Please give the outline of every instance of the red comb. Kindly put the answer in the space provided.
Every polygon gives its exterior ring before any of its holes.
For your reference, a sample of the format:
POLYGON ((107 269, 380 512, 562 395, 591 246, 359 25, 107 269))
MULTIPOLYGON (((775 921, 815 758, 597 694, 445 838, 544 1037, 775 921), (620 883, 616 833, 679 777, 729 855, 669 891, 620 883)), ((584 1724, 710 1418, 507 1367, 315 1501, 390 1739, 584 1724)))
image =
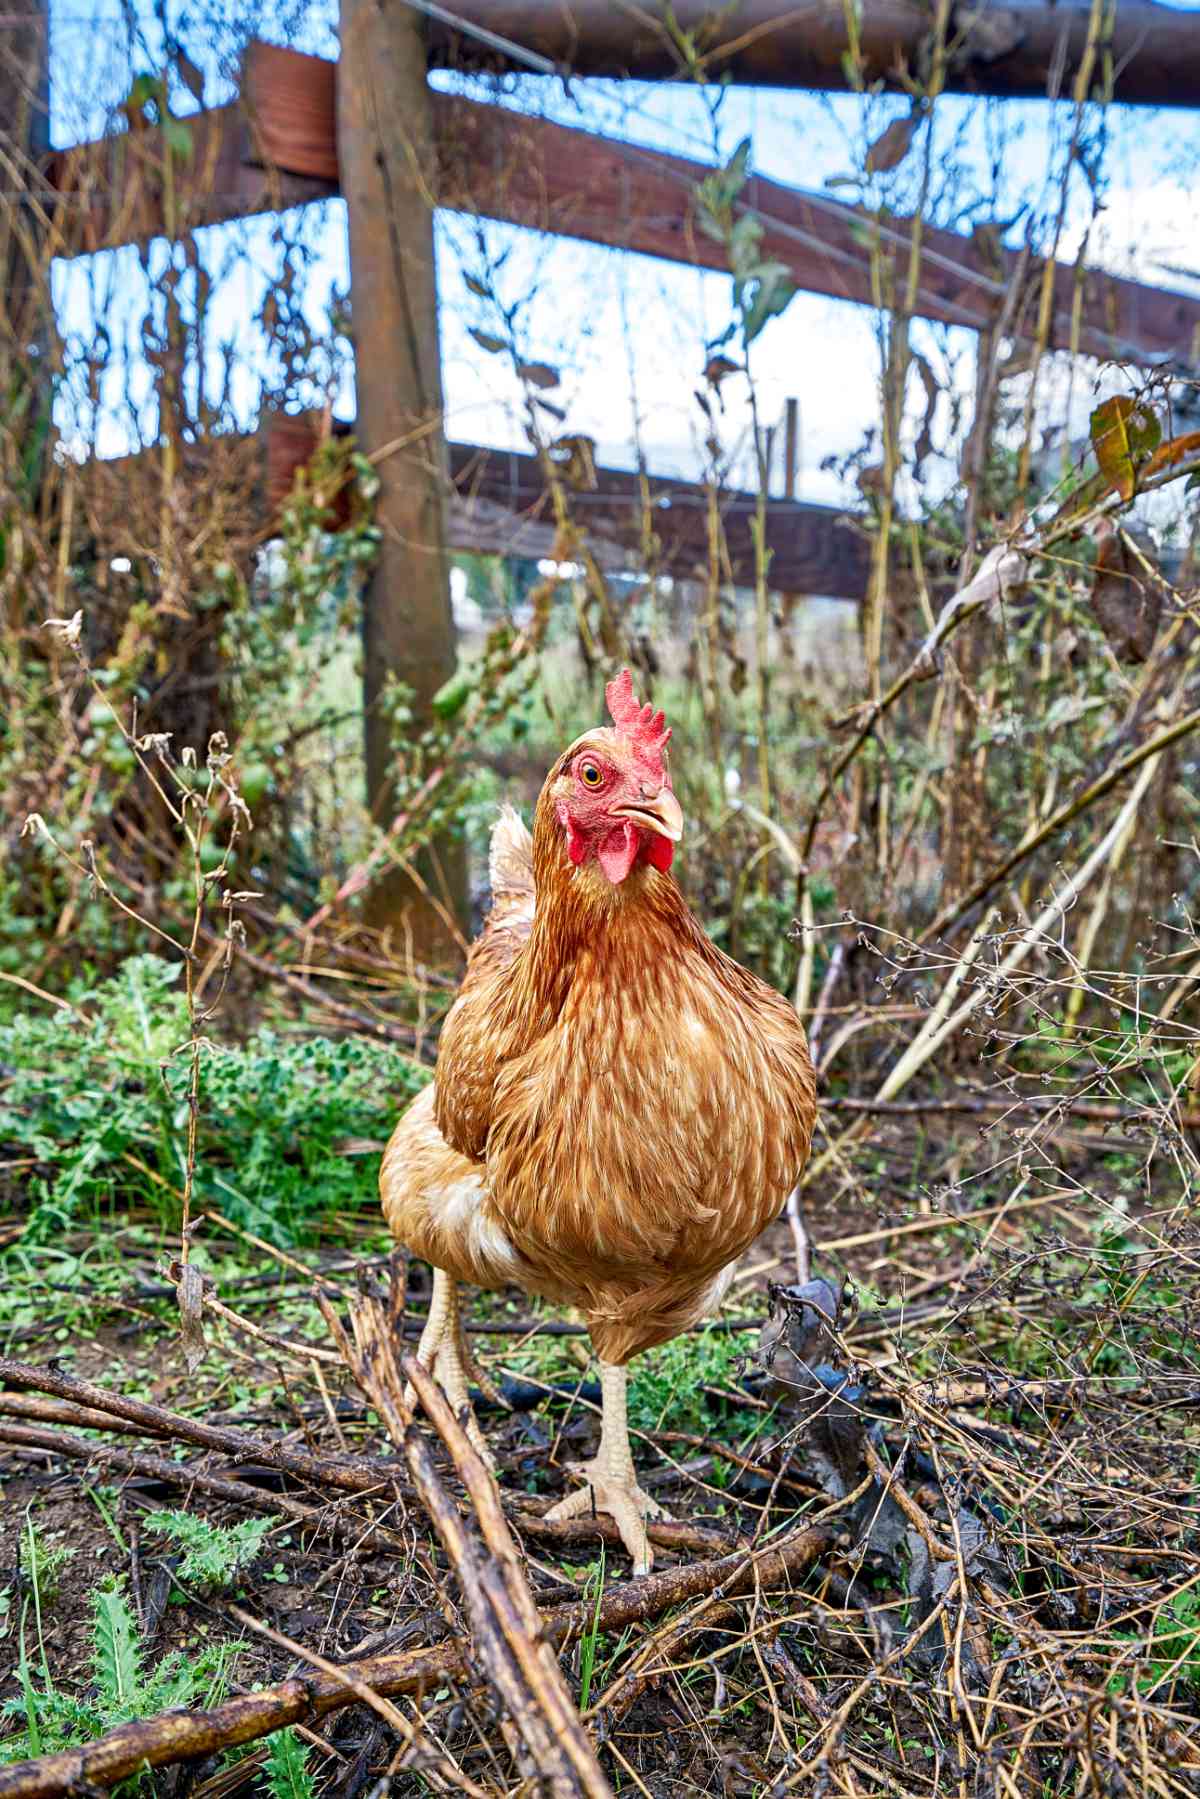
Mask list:
POLYGON ((656 713, 650 704, 640 705, 634 697, 631 671, 625 667, 620 675, 606 686, 606 700, 610 714, 619 733, 629 741, 638 759, 652 765, 656 774, 662 776, 662 752, 671 736, 671 729, 665 724, 665 715, 661 710, 656 713))

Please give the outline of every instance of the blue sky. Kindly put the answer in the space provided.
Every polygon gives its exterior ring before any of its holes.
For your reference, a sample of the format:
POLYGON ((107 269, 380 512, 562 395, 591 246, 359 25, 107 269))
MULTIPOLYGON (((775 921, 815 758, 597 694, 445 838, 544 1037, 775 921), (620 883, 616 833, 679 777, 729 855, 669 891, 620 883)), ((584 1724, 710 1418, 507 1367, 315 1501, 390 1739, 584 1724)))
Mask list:
MULTIPOLYGON (((699 465, 702 422, 691 393, 704 361, 703 346, 729 319, 728 280, 644 258, 489 224, 488 243, 505 261, 501 279, 507 296, 524 300, 519 323, 526 352, 561 368, 570 428, 594 435, 606 460, 630 466, 640 445, 651 469, 692 474, 699 465)), ((1115 107, 1108 115, 1102 212, 1092 225, 1088 260, 1160 285, 1200 288, 1164 271, 1163 262, 1200 268, 1200 112, 1115 107)), ((850 450, 877 414, 878 351, 873 316, 865 309, 802 293, 760 339, 753 359, 763 415, 774 419, 790 394, 801 401, 802 496, 833 500, 850 493, 820 462, 850 450)), ((1034 220, 1036 238, 1055 208, 1070 108, 1039 102, 989 103, 951 96, 938 103, 933 218, 952 227, 1021 213, 1013 240, 1034 220)), ((718 114, 722 154, 748 134, 756 168, 778 180, 817 189, 846 176, 903 101, 763 90, 729 89, 718 114)), ((163 34, 154 20, 111 1, 66 0, 52 9, 53 136, 60 144, 93 134, 129 86, 132 68, 158 67, 163 34)), ((458 218, 440 217, 438 231, 444 374, 449 434, 470 441, 521 446, 520 395, 503 362, 480 351, 468 328, 488 321, 463 281, 475 255, 472 232, 458 218)), ((702 159, 711 154, 710 123, 698 92, 660 84, 575 83, 569 96, 555 83, 531 79, 510 83, 505 101, 574 124, 702 159)), ((232 392, 236 421, 252 417, 264 371, 255 315, 280 263, 271 221, 257 220, 202 233, 202 256, 217 280, 212 316, 214 339, 231 348, 240 370, 232 392)), ((98 285, 110 318, 121 320, 136 390, 145 286, 135 252, 64 264, 57 273, 61 323, 82 342, 92 329, 98 285)), ((330 294, 348 279, 344 207, 334 201, 287 220, 311 249, 304 304, 315 332, 326 332, 330 294)), ((229 95, 247 9, 214 5, 170 15, 173 29, 203 70, 210 104, 229 95)), ((970 391, 975 338, 971 333, 917 325, 915 337, 945 386, 938 424, 944 433, 955 397, 970 391)), ((264 15, 259 35, 322 54, 336 53, 331 9, 281 2, 264 15)), ((913 201, 920 159, 914 154, 885 189, 863 194, 903 212, 913 201)), ((1064 253, 1073 254, 1092 210, 1079 169, 1073 170, 1064 253)), ((107 454, 127 447, 132 420, 111 402, 100 440, 107 454)), ((746 406, 729 384, 725 427, 730 443, 745 442, 746 406)), ((1079 429, 1096 397, 1089 381, 1075 381, 1070 428, 1079 429)), ((339 412, 352 417, 354 402, 350 373, 330 370, 339 412)), ((1052 373, 1046 392, 1047 417, 1067 409, 1065 379, 1052 373)), ((858 190, 835 185, 829 191, 853 200, 858 190)), ((153 408, 146 407, 140 428, 153 431, 153 408)))

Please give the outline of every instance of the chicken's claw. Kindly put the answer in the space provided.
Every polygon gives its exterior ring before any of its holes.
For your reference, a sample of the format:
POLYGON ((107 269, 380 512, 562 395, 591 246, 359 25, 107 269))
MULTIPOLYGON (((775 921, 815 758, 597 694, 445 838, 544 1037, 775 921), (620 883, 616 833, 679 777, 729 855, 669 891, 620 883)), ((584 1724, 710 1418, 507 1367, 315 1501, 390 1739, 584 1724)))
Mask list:
POLYGON ((614 1472, 609 1466, 606 1458, 600 1455, 587 1462, 568 1464, 569 1471, 585 1483, 555 1505, 545 1516, 552 1521, 567 1520, 596 1511, 609 1514, 616 1525, 624 1545, 632 1560, 634 1574, 648 1573, 653 1565, 653 1553, 646 1528, 646 1520, 669 1520, 670 1514, 639 1485, 635 1478, 614 1472))

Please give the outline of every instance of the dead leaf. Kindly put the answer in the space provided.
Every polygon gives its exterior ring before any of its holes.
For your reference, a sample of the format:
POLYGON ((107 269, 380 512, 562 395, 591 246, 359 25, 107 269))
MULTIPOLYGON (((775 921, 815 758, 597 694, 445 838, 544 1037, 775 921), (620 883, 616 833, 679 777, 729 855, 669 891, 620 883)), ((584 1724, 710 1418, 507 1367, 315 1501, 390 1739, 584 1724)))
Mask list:
POLYGON ((965 50, 967 55, 983 62, 992 62, 1010 54, 1025 41, 1026 31, 1020 15, 1015 10, 988 6, 956 14, 956 26, 965 33, 965 50))
POLYGON ((571 434, 559 438, 549 447, 549 454, 565 481, 575 489, 594 489, 596 485, 595 458, 595 439, 584 434, 571 434))
POLYGON ((1104 402, 1090 414, 1090 436, 1100 469, 1108 484, 1126 501, 1132 499, 1136 490, 1138 472, 1158 447, 1161 439, 1161 428, 1158 418, 1149 406, 1126 395, 1117 395, 1104 402))
POLYGON ((189 1373, 196 1372, 203 1360, 206 1352, 203 1323, 204 1277, 200 1269, 192 1262, 184 1264, 174 1263, 172 1270, 175 1279, 180 1317, 182 1343, 186 1368, 189 1373))
POLYGON ((1148 461, 1143 472, 1147 476, 1158 473, 1176 463, 1200 453, 1200 432, 1193 432, 1171 438, 1167 442, 1160 444, 1148 461))
POLYGON ((707 362, 703 371, 705 381, 711 386, 719 389, 721 382, 730 375, 741 371, 741 365, 722 355, 713 355, 707 362))
POLYGON ((560 384, 560 373, 548 364, 539 362, 518 364, 518 374, 522 380, 531 385, 543 390, 555 388, 560 384))
POLYGON ((504 340, 477 328, 470 328, 470 334, 480 347, 490 354, 497 354, 502 352, 508 347, 504 340))
POLYGON ((913 351, 912 360, 925 392, 925 410, 919 434, 914 447, 914 475, 920 481, 924 461, 934 452, 932 425, 937 402, 941 393, 940 385, 930 363, 922 353, 913 351))
POLYGON ((180 79, 196 101, 203 106, 204 99, 204 74, 181 47, 176 54, 176 69, 180 79))
POLYGON ((922 120, 922 110, 917 106, 908 116, 894 119, 868 149, 865 161, 866 171, 871 174, 890 172, 899 166, 910 152, 918 128, 922 120))
POLYGON ((1095 527, 1098 549, 1090 598, 1092 609, 1117 659, 1124 663, 1145 663, 1152 651, 1161 618, 1163 599, 1163 582, 1147 569, 1148 555, 1143 559, 1131 545, 1126 534, 1106 518, 1100 518, 1095 527))

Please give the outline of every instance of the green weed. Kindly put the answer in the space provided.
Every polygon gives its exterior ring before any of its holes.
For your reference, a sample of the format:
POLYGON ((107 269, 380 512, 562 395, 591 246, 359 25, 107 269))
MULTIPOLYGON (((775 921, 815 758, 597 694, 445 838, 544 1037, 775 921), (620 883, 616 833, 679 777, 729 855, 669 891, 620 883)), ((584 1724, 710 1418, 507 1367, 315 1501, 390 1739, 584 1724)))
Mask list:
MULTIPOLYGON (((702 1434, 713 1434, 714 1401, 704 1388, 713 1386, 735 1390, 743 1356, 744 1341, 736 1334, 709 1330, 693 1335, 683 1336, 648 1352, 635 1363, 629 1390, 629 1421, 635 1429, 651 1432, 666 1428, 702 1434)), ((736 1429, 745 1430, 754 1421, 748 1407, 735 1409, 736 1429)))
POLYGON ((91 1682, 81 1695, 59 1690, 45 1669, 41 1686, 35 1684, 23 1641, 17 1670, 22 1693, 4 1706, 5 1713, 21 1726, 0 1744, 0 1762, 10 1762, 81 1745, 100 1736, 117 1725, 173 1708, 209 1706, 223 1696, 237 1648, 231 1644, 207 1646, 189 1656, 176 1652, 149 1662, 140 1643, 135 1620, 120 1579, 105 1582, 92 1593, 91 1682))
POLYGON ((1132 1677, 1141 1693, 1152 1693, 1162 1703, 1174 1703, 1178 1686, 1189 1686, 1200 1689, 1200 1593, 1193 1587, 1175 1595, 1158 1610, 1149 1637, 1138 1631, 1114 1633, 1113 1643, 1137 1643, 1141 1645, 1136 1662, 1137 1674, 1117 1673, 1108 1684, 1111 1692, 1125 1691, 1132 1677))
POLYGON ((605 1555, 602 1547, 599 1560, 592 1568, 584 1596, 589 1599, 594 1591, 595 1603, 592 1621, 581 1637, 580 1648, 580 1689, 579 1708, 581 1712, 587 1710, 594 1675, 597 1649, 599 1638, 599 1615, 604 1592, 605 1574, 605 1555))
MULTIPOLYGON (((35 1156, 39 1171, 29 1187, 35 1205, 24 1244, 51 1243, 71 1222, 106 1211, 115 1201, 147 1203, 173 1228, 186 1164, 187 1120, 186 1072, 171 1056, 188 1037, 183 995, 176 989, 178 967, 145 954, 128 959, 114 978, 75 999, 84 1014, 22 1015, 0 1026, 0 1144, 9 1154, 35 1156)), ((422 1084, 422 1071, 388 1047, 365 1040, 291 1039, 261 1028, 243 1048, 210 1045, 203 1058, 195 1210, 207 1203, 274 1243, 294 1243, 325 1215, 377 1209, 377 1163, 374 1154, 346 1154, 347 1139, 385 1140, 406 1097, 422 1084)))
POLYGON ((309 1749, 290 1725, 278 1732, 270 1738, 264 1772, 267 1786, 272 1799, 313 1799, 315 1788, 312 1775, 307 1765, 309 1749))
POLYGON ((264 1539, 274 1525, 270 1518, 249 1518, 229 1527, 213 1525, 204 1519, 182 1511, 158 1511, 147 1516, 143 1524, 147 1530, 166 1536, 186 1550, 177 1572, 181 1581, 201 1588, 222 1589, 229 1587, 237 1575, 250 1566, 261 1552, 264 1539))

